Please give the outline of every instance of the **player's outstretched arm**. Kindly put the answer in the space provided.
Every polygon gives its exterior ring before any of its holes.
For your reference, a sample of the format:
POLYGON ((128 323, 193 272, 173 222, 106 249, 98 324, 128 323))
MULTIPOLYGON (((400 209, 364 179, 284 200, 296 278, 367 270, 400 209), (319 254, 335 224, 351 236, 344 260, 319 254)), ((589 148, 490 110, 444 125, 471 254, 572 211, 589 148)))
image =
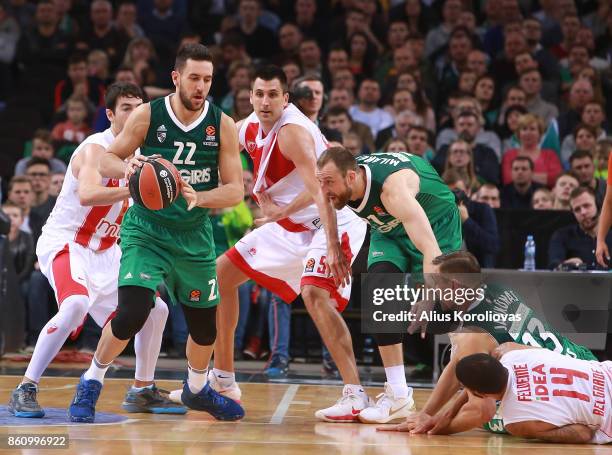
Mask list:
POLYGON ((239 146, 237 132, 235 122, 228 116, 223 114, 221 120, 221 134, 219 154, 219 172, 222 185, 212 190, 197 192, 197 198, 196 205, 200 207, 215 208, 221 208, 232 207, 240 203, 244 197, 244 189, 242 167, 239 151, 239 146))
POLYGON ((423 268, 425 273, 430 273, 433 259, 442 254, 426 214, 421 205, 417 202, 416 197, 419 191, 419 179, 417 174, 410 170, 406 169, 391 174, 384 183, 381 199, 389 214, 402 222, 408 236, 417 248, 423 255, 423 268))
POLYGON ((329 200, 324 196, 316 176, 316 157, 314 140, 306 129, 298 125, 288 124, 280 129, 277 139, 280 149, 285 157, 293 162, 306 188, 317 206, 326 235, 328 254, 326 260, 327 266, 337 284, 349 285, 350 280, 350 265, 342 252, 338 235, 336 213, 329 200))
POLYGON ((537 439, 549 442, 562 443, 589 443, 592 439, 594 435, 594 430, 587 426, 582 424, 572 424, 561 427, 542 421, 525 421, 516 423, 504 424, 506 429, 511 435, 527 438, 537 439))
POLYGON ((102 177, 98 169, 100 159, 106 154, 106 150, 101 145, 95 144, 88 144, 84 148, 75 158, 73 162, 73 171, 78 181, 78 194, 81 205, 86 206, 90 206, 109 205, 129 198, 130 195, 128 187, 107 187, 102 185, 102 177))
POLYGON ((469 393, 469 399, 458 411, 448 424, 443 424, 435 426, 428 434, 453 434, 468 431, 474 428, 478 428, 488 422, 494 417, 496 410, 496 403, 494 398, 482 398, 476 397, 469 393))
POLYGON ((145 140, 150 121, 150 103, 139 105, 128 118, 122 130, 109 147, 106 154, 101 157, 99 165, 99 172, 103 177, 120 179, 128 177, 133 173, 136 166, 141 166, 143 161, 148 159, 142 156, 132 158, 129 162, 124 162, 128 157, 132 156, 138 147, 140 147, 145 140))

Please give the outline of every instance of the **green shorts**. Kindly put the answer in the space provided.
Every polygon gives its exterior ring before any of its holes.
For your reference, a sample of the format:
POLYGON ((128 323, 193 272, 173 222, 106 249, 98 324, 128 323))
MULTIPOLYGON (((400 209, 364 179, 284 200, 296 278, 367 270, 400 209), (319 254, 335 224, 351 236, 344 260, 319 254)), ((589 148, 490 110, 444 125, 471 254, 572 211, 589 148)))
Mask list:
POLYGON ((134 213, 134 210, 128 210, 122 223, 120 244, 122 255, 119 276, 119 286, 140 286, 156 291, 158 285, 164 280, 173 302, 199 308, 215 307, 219 301, 219 296, 216 272, 215 246, 210 221, 207 217, 203 224, 194 229, 182 230, 163 226, 148 220, 134 213))
MULTIPOLYGON (((371 229, 370 245, 368 259, 368 268, 379 262, 391 262, 403 273, 421 274, 423 269, 423 256, 406 234, 405 228, 401 225, 389 233, 385 234, 371 229)), ((442 252, 447 253, 461 249, 462 243, 462 234, 461 221, 458 209, 449 211, 448 215, 432 224, 432 229, 442 252)))

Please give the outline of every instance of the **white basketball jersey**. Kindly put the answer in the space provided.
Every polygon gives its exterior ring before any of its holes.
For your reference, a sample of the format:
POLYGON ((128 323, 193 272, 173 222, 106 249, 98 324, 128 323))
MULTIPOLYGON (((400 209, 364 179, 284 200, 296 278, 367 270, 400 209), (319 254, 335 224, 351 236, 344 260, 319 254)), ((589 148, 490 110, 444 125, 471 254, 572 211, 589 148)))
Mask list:
MULTIPOLYGON (((255 111, 244 120, 239 132, 239 142, 247 151, 253 160, 254 164, 255 182, 253 192, 256 200, 256 193, 265 191, 271 196, 275 204, 282 206, 287 205, 306 189, 304 184, 293 163, 282 155, 277 142, 277 136, 281 127, 288 124, 296 124, 306 129, 311 135, 315 145, 316 159, 328 148, 328 142, 317 126, 297 108, 293 104, 289 104, 284 110, 280 118, 268 134, 264 135, 255 111)), ((285 229, 293 232, 297 232, 317 229, 321 226, 320 217, 315 203, 278 222, 285 229)), ((352 220, 356 215, 348 208, 337 211, 338 224, 352 220)))
MULTIPOLYGON (((120 226, 123 216, 129 205, 127 200, 104 206, 82 206, 79 201, 78 190, 78 179, 73 175, 72 166, 73 159, 89 144, 97 144, 107 149, 115 138, 110 128, 103 132, 94 134, 86 138, 72 154, 67 170, 61 191, 54 207, 42 231, 41 237, 46 237, 45 241, 62 242, 72 241, 96 251, 106 250, 115 244, 119 235, 120 226)), ((109 187, 125 186, 125 180, 103 178, 102 185, 109 187)))
POLYGON ((509 371, 508 386, 499 409, 505 424, 534 420, 547 422, 558 427, 577 423, 586 425, 597 431, 591 443, 606 443, 612 441, 612 426, 610 409, 612 394, 612 363, 581 360, 562 355, 543 349, 513 350, 502 357, 501 362, 509 371))

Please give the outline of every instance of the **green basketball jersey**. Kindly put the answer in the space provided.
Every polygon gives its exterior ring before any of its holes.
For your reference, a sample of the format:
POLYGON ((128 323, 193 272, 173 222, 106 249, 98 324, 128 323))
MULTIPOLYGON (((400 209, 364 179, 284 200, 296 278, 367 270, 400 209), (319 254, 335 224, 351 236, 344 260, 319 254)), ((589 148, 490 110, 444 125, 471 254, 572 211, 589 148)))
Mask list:
MULTIPOLYGON (((170 105, 170 99, 172 95, 154 100, 150 103, 151 111, 150 123, 144 143, 140 149, 142 154, 147 156, 158 154, 175 165, 183 180, 187 182, 197 191, 211 190, 218 186, 218 159, 221 129, 220 125, 222 112, 218 107, 206 100, 203 112, 194 122, 187 126, 183 125, 174 114, 170 105)), ((201 225, 208 212, 207 208, 196 207, 187 212, 187 202, 180 194, 177 201, 167 208, 157 211, 151 211, 139 205, 133 207, 141 217, 171 228, 188 229, 201 225)))
POLYGON ((383 185, 388 176, 403 169, 410 169, 418 175, 420 182, 419 192, 416 197, 417 202, 422 206, 431 224, 435 223, 457 208, 454 195, 429 163, 420 157, 412 154, 402 152, 400 153, 378 153, 358 156, 356 159, 358 164, 366 170, 366 190, 363 200, 352 201, 348 204, 360 217, 366 219, 374 230, 384 234, 394 235, 398 233, 406 234, 401 222, 387 212, 381 200, 381 196, 383 185))
POLYGON ((471 316, 470 321, 463 323, 464 327, 479 327, 493 336, 499 344, 510 342, 544 348, 568 356, 585 360, 597 360, 588 348, 573 342, 556 331, 546 323, 541 321, 533 310, 529 307, 518 293, 511 289, 495 284, 486 286, 483 300, 473 304, 466 312, 471 316))

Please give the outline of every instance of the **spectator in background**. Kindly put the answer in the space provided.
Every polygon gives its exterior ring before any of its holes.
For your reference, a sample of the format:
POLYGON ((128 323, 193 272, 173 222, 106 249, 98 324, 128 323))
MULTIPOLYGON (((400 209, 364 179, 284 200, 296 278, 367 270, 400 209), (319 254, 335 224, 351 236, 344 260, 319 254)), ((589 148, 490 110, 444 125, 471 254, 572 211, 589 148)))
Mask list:
POLYGON ((343 135, 343 139, 342 143, 343 147, 347 149, 353 156, 357 156, 363 154, 365 150, 364 145, 361 140, 360 136, 353 132, 349 131, 349 132, 343 135))
POLYGON ((442 16, 443 20, 441 24, 430 30, 427 34, 425 42, 425 53, 428 58, 433 56, 438 51, 445 46, 448 42, 452 31, 457 24, 463 7, 460 0, 446 0, 442 8, 442 16))
POLYGON ((349 58, 349 68, 358 80, 367 77, 371 77, 373 74, 377 56, 375 45, 371 42, 366 34, 362 32, 355 32, 349 37, 346 48, 349 58))
MULTIPOLYGON (((393 69, 395 56, 395 51, 405 46, 409 35, 409 26, 405 21, 392 20, 387 30, 387 46, 388 50, 380 57, 377 63, 377 68, 375 72, 375 77, 381 86, 384 86, 386 79, 390 76, 393 69)), ((407 49, 414 56, 411 49, 407 47, 407 49)))
POLYGON ((595 147, 594 151, 595 175, 596 178, 608 179, 608 166, 609 156, 612 151, 612 141, 606 139, 599 141, 595 147))
POLYGON ((71 55, 67 70, 68 78, 60 81, 56 84, 54 92, 54 111, 57 111, 64 107, 66 101, 73 95, 79 95, 87 97, 93 109, 104 105, 104 99, 105 89, 103 83, 99 80, 88 75, 88 64, 86 54, 80 53, 71 55))
POLYGON ((531 207, 535 210, 550 210, 554 209, 554 197, 552 193, 549 189, 543 187, 536 190, 533 195, 531 203, 531 207))
POLYGON ((538 69, 529 69, 520 74, 519 81, 520 86, 526 94, 527 110, 532 114, 536 115, 542 119, 546 126, 560 114, 556 106, 543 100, 541 96, 542 86, 542 77, 538 69))
MULTIPOLYGON (((421 117, 421 122, 427 129, 433 133, 436 129, 436 121, 435 114, 427 97, 423 89, 413 73, 407 71, 399 74, 394 92, 392 96, 394 100, 397 93, 403 91, 407 91, 411 93, 411 99, 413 106, 414 104, 413 112, 421 117)), ((405 109, 395 110, 398 112, 405 109)))
POLYGON ((471 96, 473 94, 477 78, 476 73, 468 70, 463 70, 459 75, 458 84, 457 89, 461 92, 471 96))
POLYGON ((376 150, 370 129, 363 123, 354 121, 346 109, 338 106, 328 108, 324 118, 324 123, 327 128, 338 131, 343 136, 351 132, 359 136, 361 144, 363 144, 365 148, 359 153, 369 153, 376 150))
POLYGON ((22 31, 29 30, 34 23, 34 18, 36 11, 36 5, 24 0, 11 0, 3 2, 8 13, 17 20, 19 26, 22 31))
POLYGON ((300 29, 303 35, 313 38, 318 42, 320 47, 326 44, 328 36, 327 25, 327 21, 323 18, 317 18, 317 4, 316 0, 298 0, 294 3, 295 7, 295 22, 300 29))
POLYGON ((438 78, 440 95, 444 97, 445 95, 458 88, 459 77, 462 71, 467 70, 467 58, 470 52, 473 48, 472 40, 468 30, 464 27, 457 26, 452 32, 450 38, 447 52, 440 57, 436 63, 438 78))
POLYGON ((390 138, 384 145, 381 150, 382 152, 389 153, 409 153, 409 149, 407 143, 404 139, 394 138, 390 138))
POLYGON ((229 83, 229 90, 226 95, 222 98, 218 104, 221 109, 227 114, 231 113, 234 106, 235 97, 239 89, 250 88, 251 84, 251 65, 245 62, 237 61, 231 64, 227 73, 227 79, 229 83))
POLYGON ((67 100, 67 121, 56 124, 51 133, 53 140, 61 142, 63 141, 75 144, 82 142, 92 131, 87 121, 88 115, 88 105, 86 100, 83 96, 73 95, 67 100))
POLYGON ((534 164, 534 173, 533 180, 538 183, 552 187, 557 177, 562 172, 562 167, 558 157, 554 150, 540 148, 540 141, 545 131, 544 126, 540 118, 532 114, 526 114, 519 119, 518 134, 518 139, 520 143, 520 148, 512 149, 508 150, 504 155, 502 161, 502 176, 503 184, 511 183, 512 179, 511 172, 511 163, 516 156, 525 156, 530 158, 534 164))
POLYGON ((32 237, 30 234, 20 229, 24 220, 23 210, 17 205, 7 200, 2 206, 3 212, 8 215, 11 221, 11 227, 8 235, 9 249, 14 265, 23 299, 27 298, 27 283, 33 270, 35 253, 35 249, 32 237))
POLYGON ((467 58, 466 65, 467 69, 475 73, 478 79, 484 76, 488 73, 489 56, 484 52, 478 49, 474 49, 469 52, 467 58))
POLYGON ((562 41, 551 48, 551 51, 555 57, 559 60, 567 57, 572 46, 575 42, 580 28, 580 20, 576 14, 568 14, 562 18, 561 23, 562 41))
POLYGON ((595 167, 592 154, 588 149, 577 149, 571 156, 569 160, 571 170, 576 176, 581 186, 587 186, 593 190, 596 198, 597 207, 602 207, 605 196, 607 184, 605 180, 595 178, 595 167))
MULTIPOLYGON (((595 200, 595 194, 590 187, 581 186, 572 191, 569 199, 569 203, 576 220, 575 224, 556 230, 551 237, 549 245, 549 269, 556 269, 565 266, 575 267, 584 266, 588 269, 596 269, 601 267, 596 264, 595 256, 596 238, 599 220, 598 209, 595 200)), ((609 250, 612 249, 612 230, 610 230, 604 238, 609 250)))
POLYGON ((497 121, 498 126, 503 126, 505 122, 507 109, 511 106, 520 106, 526 109, 526 95, 524 91, 518 85, 514 85, 508 87, 505 92, 505 96, 501 106, 497 121))
POLYGON ((58 197, 64 182, 65 177, 65 173, 59 172, 52 172, 51 177, 51 181, 49 191, 50 196, 54 197, 58 197))
POLYGON ((473 195, 473 199, 480 203, 484 203, 488 205, 493 209, 500 208, 500 193, 498 187, 490 183, 484 183, 479 189, 477 193, 473 195))
POLYGON ((504 50, 502 54, 498 56, 491 66, 491 72, 499 86, 504 87, 508 84, 512 83, 516 80, 518 76, 515 69, 514 60, 516 56, 527 50, 527 43, 524 35, 521 30, 508 33, 507 31, 504 36, 504 50))
POLYGON ((95 78, 105 86, 111 83, 110 63, 107 54, 102 50, 97 49, 90 51, 87 57, 88 76, 95 78))
POLYGON ((131 68, 136 76, 137 85, 142 86, 152 86, 157 84, 157 74, 156 67, 159 63, 155 49, 152 42, 147 37, 138 37, 131 40, 128 45, 122 63, 123 67, 131 68))
POLYGON ((10 15, 6 8, 5 4, 0 2, 0 102, 4 101, 8 93, 8 88, 12 85, 11 65, 15 56, 20 34, 19 26, 15 18, 10 15))
POLYGON ((106 52, 110 59, 112 68, 116 68, 119 64, 124 53, 129 40, 128 36, 114 26, 113 21, 113 7, 110 1, 106 0, 92 0, 90 8, 90 13, 91 27, 85 27, 81 30, 76 43, 76 48, 86 51, 90 51, 96 49, 100 49, 106 52))
POLYGON ((444 165, 444 169, 443 174, 450 170, 455 171, 461 178, 468 194, 474 193, 480 185, 480 183, 474 169, 473 154, 471 145, 463 139, 457 139, 451 143, 448 149, 446 161, 444 165))
MULTIPOLYGON (((48 160, 51 166, 51 171, 64 174, 66 171, 66 164, 62 161, 54 157, 55 149, 52 141, 51 132, 44 129, 39 129, 34 132, 32 140, 32 148, 31 157, 40 157, 48 160)), ((15 167, 14 175, 19 176, 25 174, 27 162, 30 160, 30 157, 25 157, 18 161, 15 167)))
POLYGON ((252 106, 250 102, 250 88, 240 88, 235 92, 234 102, 231 114, 231 117, 237 122, 244 119, 250 115, 253 110, 252 106))
POLYGON ((393 117, 396 119, 394 125, 380 131, 376 137, 376 148, 377 150, 381 149, 386 142, 391 138, 396 138, 406 140, 410 128, 414 125, 422 125, 422 120, 411 110, 403 110, 393 117))
POLYGON ((29 222, 35 243, 37 242, 43 227, 55 204, 57 198, 50 195, 49 191, 51 176, 51 171, 49 161, 43 158, 31 158, 26 165, 26 175, 32 182, 33 199, 29 222))
POLYGON ((506 110, 504 125, 498 129, 498 133, 502 142, 502 154, 505 154, 509 150, 515 148, 518 142, 517 135, 519 124, 519 119, 525 114, 527 114, 527 110, 524 106, 518 105, 511 105, 506 110))
POLYGON ((349 66, 349 59, 347 51, 343 47, 337 46, 333 46, 330 50, 327 56, 327 63, 323 76, 326 86, 330 88, 334 76, 337 70, 342 69, 347 69, 349 66))
POLYGON ((299 58, 303 75, 312 75, 321 76, 323 72, 322 61, 322 56, 320 47, 316 40, 311 38, 306 38, 301 43, 299 49, 299 58))
POLYGON ((469 199, 469 188, 459 173, 452 169, 448 169, 442 176, 443 180, 455 194, 462 223, 463 238, 468 250, 476 257, 481 265, 488 268, 495 266, 495 260, 499 247, 499 237, 496 219, 492 208, 486 204, 469 199))
POLYGON ((329 98, 327 108, 330 109, 333 107, 340 107, 345 109, 348 111, 353 104, 354 99, 354 95, 350 90, 343 88, 332 88, 329 93, 329 98))
POLYGON ((19 207, 22 211, 23 217, 23 221, 20 227, 21 230, 28 233, 32 233, 32 229, 30 223, 30 215, 34 200, 34 195, 32 183, 29 177, 23 175, 19 176, 15 176, 9 181, 8 190, 8 201, 19 207))
POLYGON ((554 197, 554 201, 553 208, 556 210, 570 210, 569 199, 573 190, 579 186, 579 182, 576 176, 571 172, 564 172, 557 177, 555 184, 552 190, 552 193, 554 197))
POLYGON ((286 23, 280 26, 278 34, 279 53, 274 57, 274 61, 279 64, 288 60, 294 60, 299 58, 299 47, 303 39, 303 35, 298 26, 293 23, 286 23))
POLYGON ((300 66, 298 62, 294 60, 289 60, 280 65, 287 78, 287 82, 288 86, 291 86, 295 80, 301 76, 302 74, 300 66))
POLYGON ((135 2, 131 1, 124 1, 119 4, 114 24, 115 29, 122 33, 131 40, 136 38, 145 36, 143 29, 137 22, 137 8, 135 2))
POLYGON ((406 140, 409 152, 425 159, 429 162, 431 162, 434 156, 434 152, 429 143, 429 139, 428 130, 422 126, 416 125, 411 125, 406 140))
POLYGON ((534 192, 543 185, 533 181, 533 177, 534 165, 530 158, 525 156, 516 156, 511 164, 511 170, 512 182, 504 186, 501 192, 501 207, 505 209, 530 209, 531 203, 534 192))
POLYGON ((572 132, 581 119, 582 111, 587 104, 594 100, 594 91, 591 83, 588 79, 579 79, 572 83, 569 94, 568 110, 560 115, 558 119, 559 137, 563 140, 566 136, 572 132))
POLYGON ((473 93, 474 96, 480 105, 480 109, 484 117, 486 127, 490 128, 494 125, 498 115, 498 110, 495 101, 495 93, 496 87, 494 79, 490 75, 485 75, 478 78, 475 83, 473 93))
POLYGON ((351 107, 349 111, 352 118, 369 126, 373 137, 377 136, 378 132, 394 124, 393 118, 389 113, 378 107, 378 104, 381 98, 381 94, 380 87, 377 81, 373 79, 364 79, 359 86, 358 99, 358 104, 351 107))
MULTIPOLYGON (((240 0, 238 3, 238 15, 239 25, 238 30, 244 39, 246 50, 249 56, 256 58, 270 58, 277 53, 277 41, 274 32, 259 23, 259 19, 262 13, 260 0, 240 0)), ((145 29, 148 37, 149 32, 145 29)))
POLYGON ((563 141, 561 148, 561 158, 564 163, 568 162, 570 156, 576 149, 591 150, 595 142, 606 139, 607 135, 606 129, 608 125, 605 118, 605 113, 602 104, 596 101, 591 101, 584 106, 581 115, 581 123, 578 124, 571 135, 567 135, 563 141), (583 140, 579 145, 579 138, 583 140), (589 141, 589 144, 585 144, 584 141, 589 141))
POLYGON ((339 88, 348 90, 354 94, 355 92, 356 82, 354 77, 350 69, 346 68, 342 68, 337 70, 333 76, 332 81, 332 88, 335 89, 339 88))
POLYGON ((549 91, 556 94, 560 85, 560 66, 558 60, 550 52, 547 48, 542 45, 543 37, 541 24, 537 17, 533 16, 526 18, 523 22, 523 33, 525 34, 527 45, 527 50, 537 63, 542 76, 545 81, 544 86, 549 87, 549 91))

